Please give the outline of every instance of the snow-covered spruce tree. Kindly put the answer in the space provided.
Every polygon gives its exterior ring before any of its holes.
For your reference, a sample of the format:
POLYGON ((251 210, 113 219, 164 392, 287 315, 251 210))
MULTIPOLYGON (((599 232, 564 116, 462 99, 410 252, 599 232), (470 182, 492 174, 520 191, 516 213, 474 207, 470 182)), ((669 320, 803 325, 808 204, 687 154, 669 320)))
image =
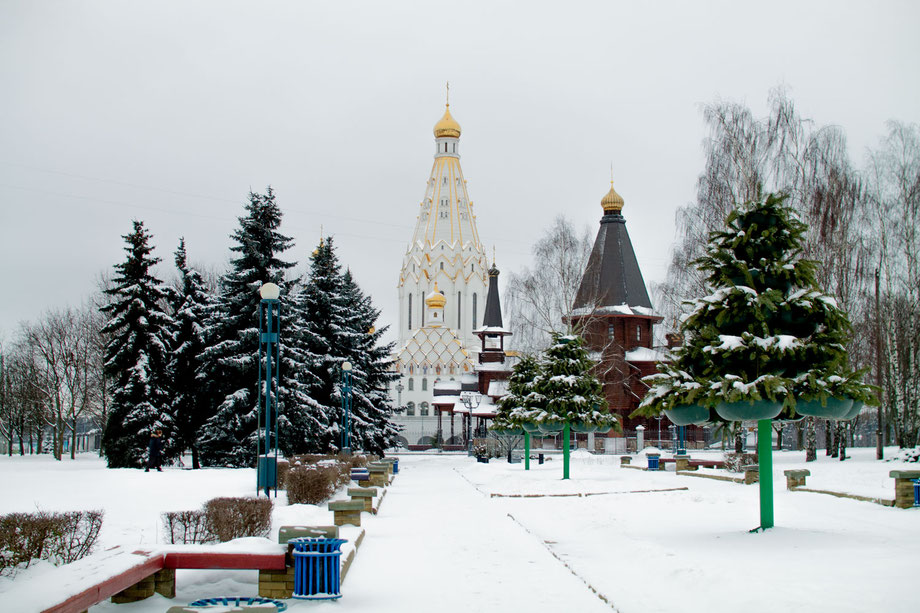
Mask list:
POLYGON ((178 452, 190 451, 192 456, 192 468, 200 468, 198 441, 201 428, 208 417, 206 397, 202 392, 201 378, 202 364, 201 357, 205 346, 204 327, 209 307, 212 303, 212 298, 199 272, 188 265, 184 238, 182 238, 175 253, 175 263, 180 275, 178 287, 171 290, 170 297, 175 323, 169 365, 171 400, 169 409, 175 424, 175 435, 165 443, 167 448, 176 447, 178 452))
POLYGON ((116 265, 111 288, 105 291, 113 301, 102 308, 108 319, 102 331, 110 339, 105 349, 105 369, 112 391, 111 403, 103 432, 102 451, 110 468, 139 468, 145 464, 149 437, 154 429, 162 429, 168 438, 174 431, 174 425, 168 412, 167 368, 171 319, 164 309, 166 295, 161 281, 153 275, 152 269, 161 259, 152 256, 151 236, 140 221, 133 221, 133 232, 125 236, 127 257, 125 262, 116 265))
POLYGON ((353 363, 352 380, 353 391, 350 422, 351 426, 350 439, 352 448, 382 455, 385 450, 396 445, 398 437, 398 430, 391 420, 393 409, 388 391, 388 385, 399 377, 391 368, 391 356, 395 343, 378 344, 388 327, 377 329, 376 325, 380 312, 353 279, 350 271, 346 270, 342 278, 342 294, 346 306, 345 317, 346 338, 343 343, 348 359, 353 363))
MULTIPOLYGON (((211 466, 249 466, 255 463, 258 440, 257 427, 261 413, 258 404, 257 384, 259 376, 259 289, 264 283, 272 282, 282 288, 282 296, 286 295, 285 271, 294 265, 280 258, 281 254, 291 246, 293 241, 279 232, 283 214, 276 203, 274 191, 269 187, 264 194, 250 193, 244 216, 239 218, 239 228, 230 236, 236 244, 230 248, 237 255, 230 261, 230 270, 220 278, 219 296, 209 314, 205 337, 206 344, 200 380, 207 399, 210 416, 202 427, 199 445, 202 463, 211 466)), ((285 423, 285 405, 277 403, 279 430, 285 423)), ((297 383, 281 379, 282 390, 297 383)), ((280 368, 281 377, 289 376, 291 371, 280 368)), ((285 331, 282 327, 282 351, 285 331)))
POLYGON ((534 382, 540 372, 540 366, 537 356, 530 354, 524 354, 513 367, 508 381, 507 394, 499 402, 495 417, 492 421, 491 428, 496 431, 511 430, 521 427, 525 423, 532 423, 537 422, 539 418, 545 416, 543 409, 543 398, 534 391, 534 382))
POLYGON ((661 372, 643 379, 651 388, 634 414, 654 416, 663 411, 697 406, 709 411, 721 403, 764 401, 782 403, 785 415, 793 418, 797 402, 812 401, 824 403, 833 398, 851 398, 868 403, 876 403, 872 388, 860 382, 862 374, 849 370, 846 349, 849 327, 846 315, 838 308, 835 300, 817 288, 815 278, 816 263, 801 258, 804 227, 781 194, 767 194, 734 209, 726 220, 726 229, 712 233, 706 255, 693 263, 705 272, 713 293, 693 302, 681 325, 685 343, 673 351, 673 360, 660 365, 661 372))
POLYGON ((589 357, 581 336, 555 334, 551 345, 544 352, 540 365, 540 372, 534 380, 533 390, 543 402, 542 407, 535 413, 536 421, 545 424, 558 424, 566 422, 571 424, 604 427, 610 426, 619 430, 620 426, 615 415, 609 413, 608 406, 601 383, 591 371, 595 364, 589 357))
POLYGON ((347 307, 342 291, 342 277, 341 268, 330 237, 322 240, 311 256, 308 276, 301 288, 297 299, 301 309, 304 349, 316 358, 306 366, 312 382, 310 394, 317 406, 318 427, 310 432, 305 443, 310 451, 323 453, 340 449, 340 425, 342 421, 341 397, 339 391, 341 376, 341 365, 347 358, 343 349, 354 342, 346 325, 347 307))

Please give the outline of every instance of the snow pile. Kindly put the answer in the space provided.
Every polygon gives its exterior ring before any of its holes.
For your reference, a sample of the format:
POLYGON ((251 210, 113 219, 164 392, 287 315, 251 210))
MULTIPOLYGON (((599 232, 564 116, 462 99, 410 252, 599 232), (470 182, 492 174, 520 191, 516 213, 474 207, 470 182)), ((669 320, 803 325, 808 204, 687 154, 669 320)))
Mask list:
POLYGON ((920 461, 920 446, 907 449, 903 449, 898 453, 897 460, 904 462, 914 463, 920 461))

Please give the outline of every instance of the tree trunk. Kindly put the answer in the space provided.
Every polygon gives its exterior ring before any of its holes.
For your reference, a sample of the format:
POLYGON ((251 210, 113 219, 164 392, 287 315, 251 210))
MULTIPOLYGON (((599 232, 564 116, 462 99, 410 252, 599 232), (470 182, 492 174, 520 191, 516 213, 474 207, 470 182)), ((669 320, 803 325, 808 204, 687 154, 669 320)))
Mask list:
MULTIPOLYGON (((838 457, 840 445, 841 445, 840 436, 840 429, 839 422, 835 421, 831 427, 832 433, 832 444, 831 457, 836 458, 838 457)), ((828 422, 829 426, 832 422, 828 422)))
POLYGON ((199 455, 197 445, 193 443, 191 446, 192 460, 192 469, 200 469, 199 455))
POLYGON ((739 423, 735 433, 735 452, 739 454, 743 453, 744 449, 744 430, 739 423))
POLYGON ((837 437, 839 448, 839 457, 840 461, 844 461, 846 458, 846 435, 847 435, 845 422, 838 421, 838 432, 837 437))
POLYGON ((71 446, 70 457, 73 461, 75 459, 75 455, 77 443, 77 419, 75 416, 72 420, 71 446))
POLYGON ((825 432, 825 448, 826 456, 830 456, 832 453, 832 446, 833 446, 831 425, 829 420, 824 420, 825 432))
POLYGON ((812 416, 805 419, 805 436, 806 462, 814 462, 817 458, 817 443, 815 419, 812 416))

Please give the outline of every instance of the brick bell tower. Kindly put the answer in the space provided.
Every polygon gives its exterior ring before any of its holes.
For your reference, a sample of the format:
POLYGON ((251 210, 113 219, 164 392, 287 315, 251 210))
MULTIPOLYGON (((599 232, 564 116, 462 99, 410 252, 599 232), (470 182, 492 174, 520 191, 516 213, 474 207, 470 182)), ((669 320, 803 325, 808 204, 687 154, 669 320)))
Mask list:
POLYGON ((664 319, 654 312, 631 242, 622 213, 625 200, 614 190, 612 180, 610 189, 601 202, 603 213, 595 242, 568 321, 583 338, 592 357, 599 362, 595 373, 602 383, 610 411, 618 415, 624 430, 631 430, 640 425, 651 427, 645 418, 630 420, 627 416, 637 408, 647 388, 640 380, 643 376, 657 372, 655 365, 663 356, 653 348, 653 326, 664 319))

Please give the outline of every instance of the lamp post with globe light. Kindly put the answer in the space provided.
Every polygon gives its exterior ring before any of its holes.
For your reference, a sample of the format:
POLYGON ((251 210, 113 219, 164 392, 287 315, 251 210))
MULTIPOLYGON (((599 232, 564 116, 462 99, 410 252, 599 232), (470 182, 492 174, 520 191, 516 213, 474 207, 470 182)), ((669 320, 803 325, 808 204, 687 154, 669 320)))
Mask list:
POLYGON ((264 420, 265 426, 262 447, 258 456, 257 473, 257 494, 262 488, 268 497, 271 488, 275 488, 275 494, 277 498, 277 419, 273 419, 272 408, 272 394, 280 395, 280 381, 278 377, 280 326, 280 287, 270 282, 265 284, 260 288, 259 323, 260 337, 259 352, 259 375, 258 394, 264 394, 264 420), (261 380, 262 374, 263 350, 265 383, 264 390, 261 380), (273 370, 273 361, 277 367, 273 370), (272 433, 274 424, 274 439, 272 433))
POLYGON ((468 455, 472 455, 472 442, 473 438, 472 423, 472 411, 481 404, 482 395, 475 392, 465 391, 461 393, 461 400, 466 408, 468 413, 467 443, 468 451, 468 455))

